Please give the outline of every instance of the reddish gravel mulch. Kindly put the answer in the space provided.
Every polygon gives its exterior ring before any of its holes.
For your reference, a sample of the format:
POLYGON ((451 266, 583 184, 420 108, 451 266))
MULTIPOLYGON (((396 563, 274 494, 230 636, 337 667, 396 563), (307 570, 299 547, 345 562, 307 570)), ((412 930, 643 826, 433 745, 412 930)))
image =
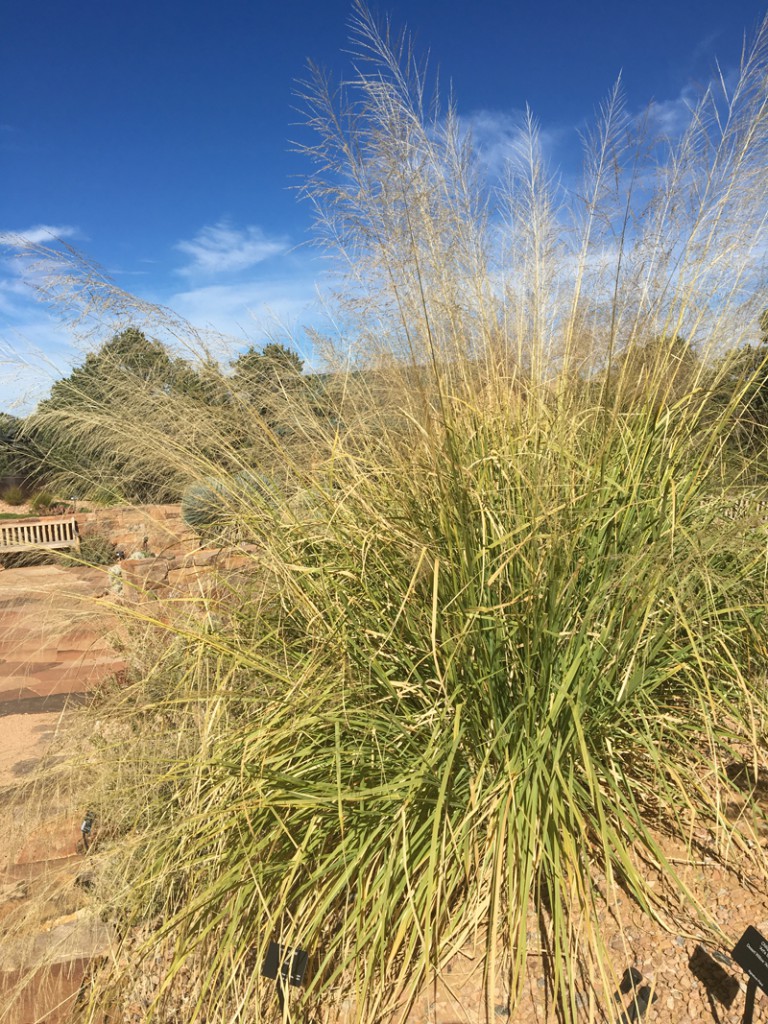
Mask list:
MULTIPOLYGON (((622 891, 616 891, 599 912, 605 943, 613 955, 614 984, 606 995, 596 979, 581 978, 576 996, 584 1024, 616 1020, 623 1012, 622 1024, 638 1019, 653 1024, 742 1024, 747 977, 729 956, 733 945, 750 924, 768 936, 768 894, 743 855, 733 854, 727 867, 705 853, 692 861, 681 844, 665 841, 665 849, 694 897, 706 906, 725 935, 718 943, 704 938, 693 922, 683 931, 668 930, 653 922, 622 891), (629 967, 634 973, 636 998, 648 1010, 641 1016, 632 1016, 633 990, 626 984, 629 967), (605 1003, 616 1008, 611 1018, 605 1003)), ((538 926, 533 912, 529 920, 530 953, 523 995, 513 1015, 509 1013, 508 992, 500 982, 488 1017, 485 1004, 482 950, 466 948, 452 958, 445 971, 429 983, 408 1015, 395 1015, 381 1024, 505 1024, 556 1024, 559 1019, 553 1005, 543 957, 537 952, 538 926)), ((158 953, 137 972, 122 997, 120 1024, 144 1024, 146 1013, 158 991, 171 958, 158 953)), ((199 979, 194 968, 186 965, 179 977, 181 982, 165 1010, 157 1019, 165 1024, 180 1024, 199 991, 199 979)), ((351 1024, 356 1019, 353 1005, 338 1010, 327 1006, 313 1021, 324 1024, 351 1024)), ((758 990, 753 1019, 754 1024, 768 1024, 768 996, 758 990)), ((647 876, 653 887, 664 890, 664 879, 651 870, 647 876)), ((124 948, 122 962, 130 975, 131 943, 124 948)))

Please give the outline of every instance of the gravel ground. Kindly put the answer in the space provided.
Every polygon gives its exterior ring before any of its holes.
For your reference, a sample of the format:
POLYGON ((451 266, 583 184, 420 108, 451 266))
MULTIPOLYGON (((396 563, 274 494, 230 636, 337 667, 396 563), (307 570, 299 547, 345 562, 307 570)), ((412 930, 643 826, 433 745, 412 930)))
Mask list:
MULTIPOLYGON (((749 924, 768 937, 768 901, 763 885, 734 863, 728 870, 706 857, 686 865, 677 865, 692 894, 712 913, 725 936, 718 944, 702 941, 694 926, 681 932, 666 930, 649 919, 625 894, 615 895, 600 911, 604 939, 614 958, 612 965, 618 984, 605 995, 599 985, 584 984, 576 995, 583 1022, 607 1020, 606 1001, 629 1012, 633 1000, 632 991, 619 992, 619 986, 629 968, 635 972, 637 998, 648 997, 649 1007, 642 1019, 654 1024, 735 1024, 742 1021, 747 977, 729 956, 733 945, 749 924)), ((456 956, 445 975, 422 998, 407 1019, 408 1024, 454 1024, 486 1020, 482 1013, 482 961, 456 956)), ((543 959, 531 955, 523 998, 511 1018, 502 991, 494 1002, 496 1021, 510 1020, 514 1024, 554 1024, 557 1018, 549 1002, 543 959)), ((768 995, 758 992, 753 1022, 768 1022, 768 995)), ((685 860, 685 850, 668 843, 668 855, 685 860)), ((650 876, 657 886, 662 884, 661 878, 650 876)))
MULTIPOLYGON (((707 907, 725 934, 720 943, 705 942, 693 925, 683 931, 667 930, 653 923, 625 894, 616 891, 599 911, 604 940, 612 956, 616 982, 607 993, 584 977, 580 982, 576 997, 584 1024, 620 1019, 625 1024, 640 1020, 653 1024, 739 1024, 743 1021, 747 977, 730 957, 732 946, 750 924, 768 937, 768 897, 762 884, 752 875, 745 858, 734 856, 727 868, 706 854, 691 861, 682 845, 665 842, 665 853, 672 858, 694 897, 707 907), (641 1007, 649 1005, 643 1015, 632 1013, 633 991, 641 1007), (634 973, 634 990, 626 984, 630 967, 634 973), (616 1007, 612 1019, 606 1009, 606 1002, 616 1007)), ((445 971, 424 990, 409 1014, 390 1017, 384 1024, 480 1024, 486 1022, 482 950, 466 948, 454 957, 445 971)), ((514 1014, 509 1015, 508 994, 500 984, 494 998, 491 1019, 496 1024, 555 1024, 559 1020, 552 1006, 543 960, 534 950, 529 957, 523 996, 514 1014)), ((159 953, 142 968, 123 997, 120 1024, 143 1024, 168 964, 159 953)), ((157 1019, 164 1024, 181 1024, 200 989, 196 970, 184 968, 174 1003, 157 1019)), ((340 1012, 329 1008, 312 1019, 315 1024, 353 1024, 355 1010, 350 1006, 340 1012)), ((755 1024, 768 1023, 768 996, 758 989, 753 1020, 755 1024)), ((665 879, 650 870, 647 875, 654 888, 663 893, 665 879)), ((529 940, 535 948, 538 932, 534 914, 529 919, 529 940)), ((130 951, 123 949, 123 965, 130 964, 130 951)))
POLYGON ((11 505, 4 501, 0 500, 0 514, 9 513, 17 515, 31 515, 30 509, 28 504, 15 505, 11 505))

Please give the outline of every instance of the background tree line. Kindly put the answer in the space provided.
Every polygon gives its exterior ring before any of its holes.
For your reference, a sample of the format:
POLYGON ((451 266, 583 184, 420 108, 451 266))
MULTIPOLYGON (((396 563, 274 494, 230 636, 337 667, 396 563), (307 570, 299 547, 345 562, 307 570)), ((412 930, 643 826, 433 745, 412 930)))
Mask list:
POLYGON ((300 355, 282 344, 271 342, 258 349, 251 346, 224 368, 208 357, 195 363, 171 352, 168 347, 133 326, 118 333, 52 386, 50 394, 26 419, 0 413, 0 477, 23 478, 25 489, 55 488, 57 493, 110 501, 157 502, 178 501, 189 476, 186 467, 173 471, 173 458, 161 465, 148 435, 166 434, 166 454, 172 455, 175 435, 199 434, 201 455, 216 460, 217 442, 227 432, 227 443, 219 445, 223 469, 242 468, 230 466, 233 448, 248 462, 267 459, 264 441, 272 430, 283 433, 278 410, 286 394, 308 388, 300 355), (144 421, 149 440, 143 453, 122 443, 126 415, 144 421), (216 418, 207 419, 204 411, 216 408, 216 418))
MULTIPOLYGON (((101 501, 177 502, 189 481, 189 468, 182 459, 174 469, 174 438, 196 432, 201 460, 220 465, 223 473, 261 472, 280 473, 292 441, 298 457, 311 457, 312 423, 328 422, 333 374, 304 374, 302 357, 286 346, 272 341, 260 348, 251 346, 223 368, 212 357, 193 362, 171 352, 168 347, 133 326, 118 333, 52 386, 50 396, 26 419, 0 412, 0 479, 22 479, 27 490, 53 488, 62 496, 75 495, 101 501), (157 461, 157 445, 148 443, 143 453, 121 443, 126 415, 143 419, 147 432, 165 436, 164 462, 157 461)), ((729 353, 700 378, 713 384, 705 398, 716 414, 738 396, 730 446, 733 453, 753 458, 768 445, 768 309, 761 316, 759 340, 729 353)), ((583 382, 599 402, 631 406, 639 391, 654 391, 660 403, 672 403, 700 369, 699 356, 683 337, 656 337, 620 352, 611 365, 583 382), (654 378, 658 366, 664 366, 663 381, 654 378)), ((350 405, 350 423, 356 416, 350 405)))

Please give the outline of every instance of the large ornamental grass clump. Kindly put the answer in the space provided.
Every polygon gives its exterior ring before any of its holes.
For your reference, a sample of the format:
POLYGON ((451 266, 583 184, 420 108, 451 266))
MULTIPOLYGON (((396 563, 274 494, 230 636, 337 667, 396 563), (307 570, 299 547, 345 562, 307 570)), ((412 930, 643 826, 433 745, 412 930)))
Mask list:
MULTIPOLYGON (((529 404, 519 417, 462 409, 440 442, 425 434, 385 466, 355 453, 316 494, 306 518, 273 522, 273 595, 241 593, 236 626, 196 638, 197 672, 191 673, 189 637, 184 672, 155 705, 135 696, 150 719, 170 713, 192 747, 179 757, 178 735, 159 761, 155 737, 147 766, 164 796, 130 850, 131 921, 161 918, 160 932, 175 948, 178 968, 204 950, 205 986, 198 1009, 208 1020, 227 990, 244 1015, 266 1013, 275 999, 254 974, 271 939, 310 950, 316 962, 305 999, 333 1004, 350 997, 361 1020, 379 1020, 468 940, 485 934, 488 1000, 509 983, 513 997, 524 976, 529 909, 538 909, 557 1002, 564 1016, 576 1015, 576 970, 593 956, 609 990, 611 967, 596 918, 605 884, 616 882, 663 923, 674 922, 689 894, 679 881, 679 905, 646 886, 648 864, 677 879, 659 837, 712 830, 724 858, 733 844, 766 869, 747 819, 736 826, 725 815, 734 792, 727 768, 764 755, 765 549, 722 527, 708 492, 711 452, 690 452, 691 409, 682 408, 610 429, 588 412, 565 433, 544 407, 535 421, 529 404)), ((717 935, 717 919, 689 904, 702 935, 717 935)))
MULTIPOLYGON (((489 190, 470 138, 454 111, 436 113, 409 49, 381 34, 362 7, 356 13, 357 60, 352 80, 337 90, 318 72, 302 90, 314 136, 306 194, 317 210, 320 235, 347 260, 338 339, 325 339, 329 372, 287 392, 279 429, 234 394, 215 408, 177 397, 179 431, 169 436, 169 398, 140 387, 120 415, 120 445, 151 445, 152 402, 163 402, 163 434, 155 448, 194 483, 261 469, 248 460, 258 442, 283 474, 273 488, 250 488, 226 510, 244 540, 258 541, 251 580, 170 633, 112 711, 115 737, 93 797, 118 839, 106 860, 104 892, 126 938, 127 971, 102 978, 91 1003, 95 1016, 124 993, 141 954, 168 953, 151 1012, 168 1021, 183 993, 185 1020, 266 1020, 275 998, 257 972, 272 939, 311 952, 309 981, 288 1007, 293 1020, 309 1020, 309 1007, 342 1005, 360 1022, 383 1021, 469 938, 483 939, 488 1011, 500 986, 519 994, 529 944, 528 913, 537 912, 556 1009, 564 1020, 577 1020, 576 976, 585 963, 608 992, 614 968, 598 920, 599 895, 616 883, 662 923, 687 915, 705 935, 719 931, 708 907, 697 907, 665 851, 665 835, 689 842, 705 826, 723 859, 734 849, 766 873, 754 806, 735 823, 726 815, 735 763, 755 774, 765 759, 766 531, 759 519, 726 515, 732 495, 760 499, 759 468, 733 439, 746 385, 721 398, 731 353, 755 333, 766 297, 764 172, 768 162, 767 25, 744 56, 736 84, 703 94, 678 138, 653 137, 653 110, 641 125, 612 93, 586 146, 584 181, 566 191, 545 172, 533 120, 522 125, 499 191, 489 190), (663 870, 677 894, 672 901, 647 884, 648 864, 663 870), (203 422, 207 448, 187 440, 203 422)), ((70 415, 65 428, 86 445, 93 423, 70 415)))

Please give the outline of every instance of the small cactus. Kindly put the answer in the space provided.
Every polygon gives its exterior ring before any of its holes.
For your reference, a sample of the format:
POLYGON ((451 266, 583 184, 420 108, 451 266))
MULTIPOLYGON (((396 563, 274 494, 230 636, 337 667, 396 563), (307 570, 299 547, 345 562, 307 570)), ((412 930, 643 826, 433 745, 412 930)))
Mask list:
POLYGON ((211 479, 189 485, 182 496, 181 508, 183 521, 201 536, 231 534, 230 540, 240 533, 237 524, 241 527, 243 514, 250 508, 276 507, 278 503, 273 482, 266 476, 250 471, 245 471, 226 479, 211 479))
POLYGON ((226 492, 224 484, 218 480, 212 479, 206 482, 199 482, 189 485, 183 493, 181 504, 182 518, 185 524, 202 536, 223 526, 225 518, 226 492))

